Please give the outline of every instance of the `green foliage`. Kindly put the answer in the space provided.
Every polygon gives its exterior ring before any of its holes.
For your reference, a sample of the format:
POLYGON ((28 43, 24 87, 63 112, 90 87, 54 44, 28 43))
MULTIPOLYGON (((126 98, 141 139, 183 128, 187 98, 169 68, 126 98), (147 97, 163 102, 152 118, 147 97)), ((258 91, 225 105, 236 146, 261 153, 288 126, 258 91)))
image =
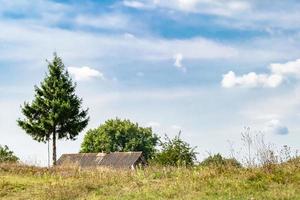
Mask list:
POLYGON ((104 124, 99 126, 98 128, 89 130, 86 134, 82 143, 80 152, 84 153, 99 152, 113 152, 118 151, 122 152, 131 151, 142 151, 146 159, 152 158, 155 152, 155 147, 158 141, 157 135, 153 133, 151 128, 147 128, 141 127, 136 123, 134 123, 129 120, 122 120, 117 118, 115 119, 107 120, 104 124))
POLYGON ((218 153, 219 154, 211 155, 199 164, 202 166, 217 166, 215 167, 223 166, 227 166, 238 167, 238 168, 243 166, 236 160, 237 159, 231 158, 230 159, 222 157, 222 155, 218 153))
POLYGON ((12 162, 14 163, 18 161, 19 159, 18 157, 14 155, 13 151, 9 150, 8 146, 5 145, 3 146, 0 145, 0 163, 7 162, 12 162))
POLYGON ((165 136, 165 141, 161 143, 162 150, 155 156, 154 163, 161 164, 159 165, 180 166, 192 166, 196 160, 196 156, 195 147, 193 148, 186 142, 181 139, 180 136, 180 132, 179 134, 172 139, 171 139, 167 136, 165 136))
POLYGON ((82 100, 75 95, 76 84, 73 83, 61 59, 55 54, 52 62, 48 62, 48 71, 49 71, 44 80, 39 87, 35 86, 35 99, 30 103, 25 102, 22 108, 22 112, 26 119, 20 119, 17 121, 19 126, 25 130, 33 139, 41 142, 45 142, 51 138, 53 141, 53 163, 56 164, 56 138, 60 139, 64 138, 74 140, 79 133, 87 126, 89 119, 87 116, 87 110, 82 110, 81 108, 82 100))

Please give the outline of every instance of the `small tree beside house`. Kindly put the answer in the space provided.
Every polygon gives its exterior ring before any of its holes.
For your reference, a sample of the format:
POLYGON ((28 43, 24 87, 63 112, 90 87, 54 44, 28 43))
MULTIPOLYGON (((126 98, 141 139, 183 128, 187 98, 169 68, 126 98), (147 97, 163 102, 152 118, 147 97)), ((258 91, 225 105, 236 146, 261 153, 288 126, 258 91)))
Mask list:
POLYGON ((193 166, 196 160, 196 156, 197 152, 195 152, 196 147, 191 147, 187 142, 183 141, 180 137, 181 132, 179 132, 179 134, 175 136, 175 137, 171 139, 166 135, 165 136, 165 141, 160 141, 161 151, 157 153, 154 159, 153 158, 153 162, 161 165, 172 166, 193 166))
POLYGON ((66 139, 75 140, 77 135, 87 126, 89 119, 87 109, 82 109, 82 100, 75 93, 76 84, 74 84, 61 59, 55 53, 52 62, 48 62, 48 73, 39 87, 35 85, 35 98, 31 103, 25 102, 22 108, 22 112, 25 117, 26 118, 17 120, 18 125, 23 129, 35 140, 39 142, 46 142, 52 139, 53 161, 53 165, 56 165, 56 141, 59 139, 66 139))

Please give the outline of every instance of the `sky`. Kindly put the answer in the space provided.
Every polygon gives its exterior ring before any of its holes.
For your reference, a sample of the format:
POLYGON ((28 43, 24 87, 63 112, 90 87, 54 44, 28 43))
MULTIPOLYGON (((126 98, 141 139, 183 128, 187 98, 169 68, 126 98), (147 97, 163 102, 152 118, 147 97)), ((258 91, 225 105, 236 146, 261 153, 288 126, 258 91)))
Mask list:
POLYGON ((60 56, 77 85, 77 94, 83 98, 83 106, 89 108, 90 122, 88 126, 78 137, 76 141, 59 141, 57 150, 59 156, 63 153, 78 153, 84 135, 88 129, 97 127, 109 119, 117 117, 129 119, 146 127, 150 126, 160 136, 167 134, 171 137, 182 131, 181 137, 193 146, 197 146, 199 161, 210 153, 221 153, 225 155, 229 153, 231 144, 241 146, 241 133, 245 127, 250 127, 253 133, 262 132, 268 141, 278 146, 288 145, 295 150, 300 149, 300 47, 300 2, 296 0, 170 0, 85 0, 81 1, 71 0, 0 0, 0 144, 9 146, 23 162, 42 165, 47 164, 47 145, 35 141, 16 125, 16 120, 22 117, 20 107, 25 101, 30 102, 34 96, 33 88, 42 81, 47 71, 47 59, 51 60, 55 51, 60 56))

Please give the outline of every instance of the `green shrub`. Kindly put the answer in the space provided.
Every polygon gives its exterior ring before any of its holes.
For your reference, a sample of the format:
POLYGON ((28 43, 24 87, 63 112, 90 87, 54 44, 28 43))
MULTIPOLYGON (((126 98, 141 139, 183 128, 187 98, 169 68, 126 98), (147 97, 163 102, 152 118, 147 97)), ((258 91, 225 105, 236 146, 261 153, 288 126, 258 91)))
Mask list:
POLYGON ((187 142, 183 141, 180 137, 180 132, 179 134, 172 139, 171 139, 167 136, 165 136, 165 141, 161 142, 160 146, 161 145, 162 149, 155 157, 152 161, 152 162, 160 165, 175 166, 193 166, 196 159, 196 155, 195 148, 190 147, 190 146, 187 142))
POLYGON ((242 167, 241 163, 239 163, 236 159, 232 158, 226 158, 222 157, 222 155, 218 153, 219 154, 211 155, 199 164, 202 166, 218 166, 216 167, 223 166, 229 166, 238 167, 238 168, 242 167))
POLYGON ((14 162, 14 163, 18 161, 19 159, 18 157, 14 155, 13 151, 9 150, 8 146, 4 145, 6 146, 1 146, 0 144, 0 163, 9 162, 14 162))

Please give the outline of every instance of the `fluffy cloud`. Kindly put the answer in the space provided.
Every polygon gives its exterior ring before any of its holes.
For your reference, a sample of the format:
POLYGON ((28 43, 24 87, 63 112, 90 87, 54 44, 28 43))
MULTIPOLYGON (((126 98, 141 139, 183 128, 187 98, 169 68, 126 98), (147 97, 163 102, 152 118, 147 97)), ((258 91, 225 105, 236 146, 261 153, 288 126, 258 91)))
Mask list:
POLYGON ((271 68, 272 73, 276 74, 285 75, 291 75, 300 76, 300 59, 296 59, 298 60, 288 62, 286 63, 281 64, 279 63, 275 63, 270 65, 270 70, 271 68))
POLYGON ((101 78, 103 79, 104 77, 102 73, 96 70, 86 66, 82 67, 68 67, 68 70, 70 74, 74 76, 75 80, 80 81, 91 80, 89 79, 96 78, 101 78))
POLYGON ((234 72, 231 71, 224 75, 223 74, 222 87, 226 88, 230 88, 238 86, 243 87, 247 87, 251 88, 258 87, 271 87, 273 88, 279 86, 282 82, 283 79, 281 75, 274 74, 270 75, 264 74, 257 74, 254 72, 249 73, 241 76, 237 76, 234 72))
POLYGON ((282 125, 283 124, 279 121, 280 120, 274 119, 266 123, 265 130, 266 132, 279 135, 287 135, 289 132, 288 128, 286 126, 282 125))
POLYGON ((243 87, 270 87, 274 88, 280 86, 283 81, 284 78, 288 78, 290 76, 295 76, 299 78, 300 78, 300 59, 296 59, 298 60, 288 62, 283 64, 277 63, 270 64, 269 68, 271 72, 270 74, 258 74, 254 72, 251 72, 247 74, 240 76, 236 76, 236 75, 233 71, 229 71, 228 73, 223 75, 223 78, 221 83, 223 88, 230 88, 238 86, 243 87))

